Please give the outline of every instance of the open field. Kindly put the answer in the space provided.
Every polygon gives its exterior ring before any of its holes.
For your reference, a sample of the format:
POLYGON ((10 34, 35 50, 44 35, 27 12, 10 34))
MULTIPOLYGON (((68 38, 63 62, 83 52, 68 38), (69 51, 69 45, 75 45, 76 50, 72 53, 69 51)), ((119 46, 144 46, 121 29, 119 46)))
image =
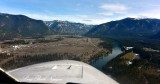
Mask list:
POLYGON ((30 39, 20 39, 20 41, 8 41, 2 44, 1 45, 2 49, 1 47, 0 64, 0 66, 4 68, 5 69, 11 69, 28 65, 41 62, 56 60, 69 59, 77 60, 82 61, 86 63, 90 63, 89 62, 93 57, 103 55, 101 54, 105 54, 110 51, 103 48, 103 47, 99 45, 99 44, 103 42, 103 41, 97 38, 78 37, 67 36, 57 35, 53 35, 49 36, 44 37, 46 38, 30 39))
POLYGON ((126 59, 130 61, 131 60, 135 59, 136 57, 135 53, 131 52, 129 53, 128 53, 121 57, 121 59, 126 59))

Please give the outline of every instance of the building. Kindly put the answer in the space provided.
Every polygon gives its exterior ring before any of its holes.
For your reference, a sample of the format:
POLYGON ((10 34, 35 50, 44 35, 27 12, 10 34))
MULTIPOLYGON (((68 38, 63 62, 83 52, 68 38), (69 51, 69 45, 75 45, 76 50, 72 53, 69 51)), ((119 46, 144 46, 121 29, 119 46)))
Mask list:
POLYGON ((129 50, 134 48, 133 47, 125 47, 125 50, 129 50))

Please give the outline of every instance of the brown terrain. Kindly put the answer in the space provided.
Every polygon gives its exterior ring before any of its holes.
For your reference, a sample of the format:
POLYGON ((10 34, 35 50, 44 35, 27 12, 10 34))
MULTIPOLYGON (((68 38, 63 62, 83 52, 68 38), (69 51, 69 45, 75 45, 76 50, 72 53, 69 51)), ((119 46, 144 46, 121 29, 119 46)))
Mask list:
POLYGON ((50 35, 52 36, 47 36, 43 38, 33 39, 20 39, 22 40, 26 40, 24 41, 28 43, 22 44, 2 44, 3 42, 1 43, 0 54, 1 52, 0 59, 0 66, 5 69, 7 70, 25 66, 28 65, 41 62, 57 60, 68 59, 77 59, 86 63, 89 63, 92 58, 96 56, 100 56, 109 52, 109 51, 105 49, 101 46, 98 45, 102 42, 104 42, 103 41, 97 38, 79 37, 81 36, 76 37, 60 35, 50 35), (32 59, 37 59, 39 58, 40 60, 36 61, 32 59), (47 56, 50 55, 52 56, 47 56), (46 55, 46 59, 45 57, 46 55), (50 58, 51 57, 53 58, 50 58), (43 61, 40 61, 41 60, 43 61))

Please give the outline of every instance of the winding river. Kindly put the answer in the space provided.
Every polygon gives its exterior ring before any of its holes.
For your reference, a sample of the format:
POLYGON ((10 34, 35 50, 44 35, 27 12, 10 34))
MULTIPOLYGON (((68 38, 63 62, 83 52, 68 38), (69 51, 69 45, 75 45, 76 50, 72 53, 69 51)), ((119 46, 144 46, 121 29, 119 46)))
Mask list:
POLYGON ((100 70, 102 70, 102 67, 107 63, 114 58, 119 54, 122 53, 121 49, 118 42, 114 42, 113 45, 112 52, 110 54, 106 55, 96 58, 95 58, 91 61, 91 65, 100 70))

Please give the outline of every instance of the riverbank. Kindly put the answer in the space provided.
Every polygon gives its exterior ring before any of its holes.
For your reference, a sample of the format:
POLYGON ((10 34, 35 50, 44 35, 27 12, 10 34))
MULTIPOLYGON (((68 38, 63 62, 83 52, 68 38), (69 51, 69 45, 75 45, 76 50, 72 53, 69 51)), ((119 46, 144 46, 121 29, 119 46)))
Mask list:
POLYGON ((128 51, 119 55, 115 58, 106 64, 103 68, 103 72, 107 74, 113 76, 111 77, 115 78, 115 80, 121 84, 159 84, 160 82, 160 68, 157 66, 153 64, 146 60, 142 59, 138 59, 134 56, 136 55, 135 53, 131 51, 128 51))
POLYGON ((112 45, 112 49, 110 53, 99 56, 96 57, 91 60, 90 65, 91 65, 98 69, 102 71, 103 66, 113 59, 121 53, 122 53, 120 46, 118 42, 113 41, 111 42, 109 43, 111 44, 107 43, 102 43, 106 45, 102 45, 107 48, 110 47, 110 49, 112 45))

